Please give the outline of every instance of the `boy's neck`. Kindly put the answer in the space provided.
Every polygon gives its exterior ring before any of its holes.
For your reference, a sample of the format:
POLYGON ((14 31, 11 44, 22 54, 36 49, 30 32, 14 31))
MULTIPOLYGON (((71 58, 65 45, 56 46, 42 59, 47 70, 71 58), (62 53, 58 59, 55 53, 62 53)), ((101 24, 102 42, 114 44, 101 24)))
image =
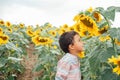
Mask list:
POLYGON ((76 53, 72 53, 70 52, 71 55, 77 56, 77 54, 76 53))

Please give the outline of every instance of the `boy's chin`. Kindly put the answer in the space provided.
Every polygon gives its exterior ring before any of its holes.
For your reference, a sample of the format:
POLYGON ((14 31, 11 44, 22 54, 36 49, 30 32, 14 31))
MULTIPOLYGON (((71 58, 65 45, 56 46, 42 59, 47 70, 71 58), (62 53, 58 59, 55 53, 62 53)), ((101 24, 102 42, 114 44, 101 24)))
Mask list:
POLYGON ((84 47, 81 51, 85 51, 84 47))
POLYGON ((84 50, 85 49, 81 49, 80 52, 83 52, 84 50))

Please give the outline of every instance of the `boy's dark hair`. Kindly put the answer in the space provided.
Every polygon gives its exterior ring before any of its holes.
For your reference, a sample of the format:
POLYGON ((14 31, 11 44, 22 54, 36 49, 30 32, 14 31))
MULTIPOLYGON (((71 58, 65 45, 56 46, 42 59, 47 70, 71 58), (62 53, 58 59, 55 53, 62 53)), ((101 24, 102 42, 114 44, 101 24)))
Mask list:
POLYGON ((60 36, 59 41, 60 48, 66 53, 70 53, 69 52, 68 48, 70 44, 73 44, 74 36, 79 33, 75 32, 76 31, 68 31, 70 32, 65 32, 60 36))

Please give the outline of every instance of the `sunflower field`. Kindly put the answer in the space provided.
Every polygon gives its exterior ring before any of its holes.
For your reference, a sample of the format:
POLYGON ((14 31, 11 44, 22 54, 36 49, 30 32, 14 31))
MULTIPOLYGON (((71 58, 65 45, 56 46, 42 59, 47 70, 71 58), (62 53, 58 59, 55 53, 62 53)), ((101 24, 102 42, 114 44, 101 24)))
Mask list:
POLYGON ((78 14, 73 17, 74 23, 73 25, 69 26, 68 25, 68 24, 61 25, 60 27, 56 27, 49 23, 45 23, 44 25, 38 25, 34 26, 30 25, 27 26, 23 23, 17 24, 13 24, 8 21, 0 20, 0 80, 17 80, 17 78, 19 74, 23 74, 25 70, 25 66, 21 63, 27 56, 28 55, 26 49, 30 47, 30 43, 34 45, 34 54, 38 56, 37 61, 34 66, 32 70, 32 72, 37 72, 41 71, 41 74, 33 79, 31 80, 54 80, 55 75, 56 71, 56 68, 58 60, 65 54, 60 48, 58 42, 59 36, 64 32, 73 30, 79 33, 81 37, 81 38, 85 44, 84 46, 85 48, 84 52, 79 53, 81 68, 80 66, 81 73, 83 77, 83 80, 120 80, 120 30, 119 26, 112 28, 112 22, 114 21, 115 17, 115 13, 120 11, 119 7, 118 7, 111 6, 106 9, 105 9, 101 7, 97 7, 93 9, 92 7, 83 11, 80 11, 79 14, 78 14))

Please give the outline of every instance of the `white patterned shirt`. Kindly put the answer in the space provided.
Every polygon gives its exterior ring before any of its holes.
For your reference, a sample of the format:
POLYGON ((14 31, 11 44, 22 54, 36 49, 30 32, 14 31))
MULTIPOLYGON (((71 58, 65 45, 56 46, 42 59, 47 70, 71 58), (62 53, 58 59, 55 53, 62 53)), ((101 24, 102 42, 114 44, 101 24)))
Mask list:
POLYGON ((81 80, 80 67, 80 63, 77 56, 73 55, 69 53, 66 53, 59 61, 57 67, 57 72, 55 78, 55 80, 81 80))

